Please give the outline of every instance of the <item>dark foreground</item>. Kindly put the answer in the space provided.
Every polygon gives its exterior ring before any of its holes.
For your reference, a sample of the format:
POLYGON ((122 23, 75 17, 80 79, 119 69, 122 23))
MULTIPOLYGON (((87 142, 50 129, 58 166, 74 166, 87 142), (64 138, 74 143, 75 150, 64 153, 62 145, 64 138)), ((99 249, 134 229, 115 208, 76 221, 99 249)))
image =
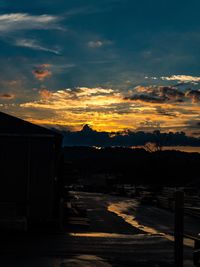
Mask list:
MULTIPOLYGON (((104 267, 114 266, 118 267, 135 266, 174 266, 173 259, 173 242, 158 234, 147 234, 125 222, 124 220, 115 214, 107 211, 108 202, 117 201, 117 197, 112 197, 100 194, 82 193, 77 193, 80 202, 83 202, 88 211, 88 216, 90 220, 90 226, 86 227, 76 226, 72 227, 68 226, 65 233, 31 233, 27 235, 14 235, 10 236, 2 235, 0 247, 0 266, 5 267, 58 267, 66 267, 79 266, 83 267, 96 266, 104 267)), ((192 248, 185 248, 185 266, 192 266, 191 262, 192 248)))

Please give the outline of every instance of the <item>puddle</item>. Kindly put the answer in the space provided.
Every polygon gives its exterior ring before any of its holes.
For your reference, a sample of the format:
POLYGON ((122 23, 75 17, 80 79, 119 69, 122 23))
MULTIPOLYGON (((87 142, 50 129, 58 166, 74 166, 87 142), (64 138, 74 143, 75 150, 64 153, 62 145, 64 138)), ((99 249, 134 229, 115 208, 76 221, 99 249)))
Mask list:
POLYGON ((134 238, 138 237, 136 238, 146 236, 146 234, 141 234, 133 235, 125 234, 109 233, 95 232, 92 232, 88 233, 70 233, 70 236, 81 237, 88 237, 105 238, 119 238, 123 239, 132 238, 136 239, 134 238))
MULTIPOLYGON (((129 224, 136 228, 141 230, 148 234, 153 235, 157 235, 162 236, 168 240, 175 242, 174 241, 174 236, 169 234, 164 233, 159 231, 154 228, 140 224, 136 219, 134 215, 134 214, 126 214, 131 212, 129 211, 132 210, 132 213, 134 213, 138 205, 135 201, 135 203, 131 201, 119 201, 121 202, 114 203, 110 203, 107 208, 107 210, 116 214, 123 219, 129 224)), ((184 238, 184 245, 189 247, 194 248, 194 242, 193 240, 188 238, 184 238)))
MULTIPOLYGON (((132 208, 133 208, 132 205, 133 207, 132 203, 124 201, 121 201, 121 202, 110 204, 107 209, 109 209, 107 210, 116 214, 120 217, 124 219, 125 221, 134 227, 143 231, 146 233, 154 235, 162 235, 164 234, 160 232, 155 229, 141 224, 137 222, 136 217, 135 219, 134 215, 131 215, 124 213, 127 209, 127 211, 132 208)), ((137 204, 135 204, 134 207, 135 209, 137 206, 137 204)))

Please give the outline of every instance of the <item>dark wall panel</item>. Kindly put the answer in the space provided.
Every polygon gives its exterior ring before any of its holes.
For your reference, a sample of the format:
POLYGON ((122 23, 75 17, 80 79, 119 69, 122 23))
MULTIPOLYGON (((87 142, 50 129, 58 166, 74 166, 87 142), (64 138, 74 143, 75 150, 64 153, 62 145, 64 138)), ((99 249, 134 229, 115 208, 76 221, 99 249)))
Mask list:
POLYGON ((27 198, 27 183, 26 179, 28 174, 28 168, 29 168, 27 160, 28 156, 28 146, 27 139, 21 138, 11 138, 1 137, 0 140, 0 202, 25 202, 27 198))

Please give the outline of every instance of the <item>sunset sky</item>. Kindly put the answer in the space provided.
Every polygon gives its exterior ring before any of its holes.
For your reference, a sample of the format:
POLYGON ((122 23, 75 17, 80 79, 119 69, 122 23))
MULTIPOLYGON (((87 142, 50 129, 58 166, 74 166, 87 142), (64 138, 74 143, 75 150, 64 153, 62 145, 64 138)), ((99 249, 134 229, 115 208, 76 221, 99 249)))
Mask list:
POLYGON ((33 1, 21 0, 0 0, 0 107, 2 111, 41 125, 73 130, 80 130, 84 124, 88 124, 96 130, 119 131, 126 129, 150 131, 156 129, 164 131, 184 131, 188 134, 200 136, 200 0, 56 0, 37 0, 33 1))

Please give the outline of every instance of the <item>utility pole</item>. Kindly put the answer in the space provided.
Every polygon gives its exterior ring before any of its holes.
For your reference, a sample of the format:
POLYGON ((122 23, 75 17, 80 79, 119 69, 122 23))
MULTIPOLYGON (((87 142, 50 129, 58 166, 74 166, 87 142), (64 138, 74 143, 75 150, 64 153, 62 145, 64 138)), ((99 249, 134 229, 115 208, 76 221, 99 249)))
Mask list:
POLYGON ((183 267, 183 245, 184 227, 184 192, 179 190, 178 189, 175 193, 175 225, 174 229, 175 245, 175 266, 178 267, 183 267))

